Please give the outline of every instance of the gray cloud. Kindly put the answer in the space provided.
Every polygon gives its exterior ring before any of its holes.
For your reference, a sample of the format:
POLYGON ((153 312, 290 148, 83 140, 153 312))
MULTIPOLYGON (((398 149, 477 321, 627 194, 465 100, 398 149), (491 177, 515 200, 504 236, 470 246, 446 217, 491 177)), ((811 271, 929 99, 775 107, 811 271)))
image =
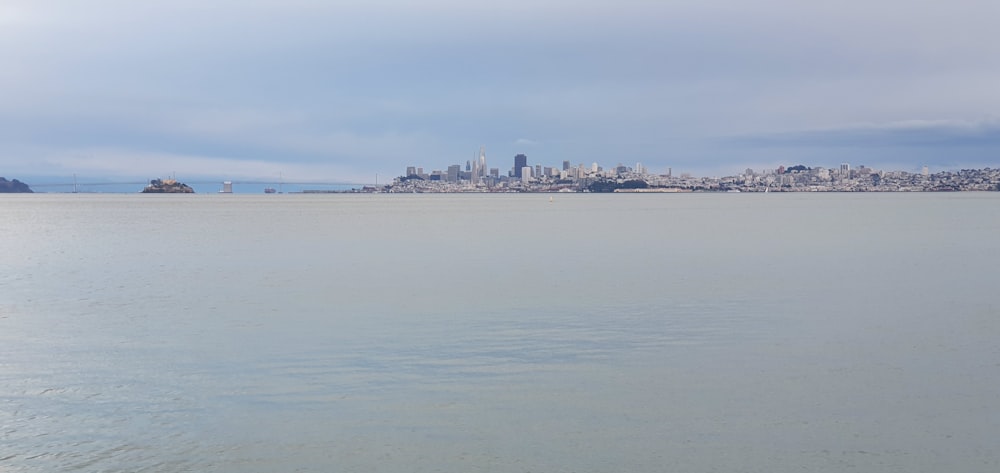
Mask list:
POLYGON ((732 138, 731 142, 740 145, 759 147, 881 148, 888 147, 944 147, 949 148, 982 147, 995 148, 1000 152, 1000 120, 994 119, 977 121, 940 120, 934 121, 914 120, 881 124, 870 124, 770 133, 763 133, 732 138))
POLYGON ((889 0, 822 5, 785 0, 746 3, 734 0, 660 2, 638 1, 469 2, 456 0, 348 2, 254 0, 205 2, 97 0, 85 3, 11 0, 0 7, 0 168, 23 168, 43 157, 60 156, 60 166, 96 166, 95 161, 72 159, 95 150, 123 150, 140 160, 185 155, 184 164, 218 170, 226 166, 264 169, 263 163, 356 175, 393 174, 409 164, 438 169, 464 160, 483 143, 501 168, 523 145, 518 139, 531 136, 532 159, 538 162, 643 162, 649 166, 690 170, 734 168, 809 156, 839 160, 845 149, 869 159, 915 160, 956 148, 971 160, 996 147, 995 122, 974 120, 1000 111, 1000 96, 993 91, 1000 77, 1000 36, 993 24, 1000 11, 994 1, 916 2, 889 0), (919 117, 940 117, 944 121, 917 123, 919 117), (890 125, 839 126, 844 123, 885 123, 890 125))

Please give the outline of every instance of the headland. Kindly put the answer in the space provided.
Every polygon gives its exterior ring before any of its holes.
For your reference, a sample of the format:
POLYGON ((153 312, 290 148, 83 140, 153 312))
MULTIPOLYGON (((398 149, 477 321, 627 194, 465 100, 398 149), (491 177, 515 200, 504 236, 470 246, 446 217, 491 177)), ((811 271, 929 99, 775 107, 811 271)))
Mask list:
POLYGON ((0 193, 31 193, 33 192, 28 185, 16 179, 8 181, 5 177, 0 177, 0 193))

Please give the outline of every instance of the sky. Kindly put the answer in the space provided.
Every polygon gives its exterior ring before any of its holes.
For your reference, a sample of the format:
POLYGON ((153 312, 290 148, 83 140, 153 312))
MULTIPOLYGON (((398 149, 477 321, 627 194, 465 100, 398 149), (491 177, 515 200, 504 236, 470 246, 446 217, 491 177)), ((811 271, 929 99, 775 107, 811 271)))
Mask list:
POLYGON ((644 165, 652 171, 715 176, 794 165, 836 167, 842 162, 889 170, 917 171, 926 164, 933 170, 1000 167, 1000 3, 995 0, 881 0, 826 2, 791 0, 617 0, 398 1, 230 0, 4 0, 0 5, 0 177, 87 175, 111 180, 154 177, 307 180, 362 183, 384 182, 415 165, 429 171, 472 160, 485 145, 488 164, 506 174, 516 153, 526 153, 529 164, 644 165))

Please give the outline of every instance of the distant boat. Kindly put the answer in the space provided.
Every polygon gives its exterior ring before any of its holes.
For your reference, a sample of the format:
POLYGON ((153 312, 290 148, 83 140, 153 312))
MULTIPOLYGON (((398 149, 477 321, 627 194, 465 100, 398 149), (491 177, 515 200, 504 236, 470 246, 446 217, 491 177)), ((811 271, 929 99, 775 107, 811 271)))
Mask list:
POLYGON ((271 187, 268 187, 264 188, 264 193, 268 194, 272 194, 276 193, 276 189, 271 187))

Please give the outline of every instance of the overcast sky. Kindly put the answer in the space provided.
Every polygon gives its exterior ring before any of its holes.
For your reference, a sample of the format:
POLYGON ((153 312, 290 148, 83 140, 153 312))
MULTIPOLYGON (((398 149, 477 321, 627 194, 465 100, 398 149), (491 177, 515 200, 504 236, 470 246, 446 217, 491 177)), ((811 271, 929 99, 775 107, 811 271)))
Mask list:
POLYGON ((562 161, 609 166, 642 162, 652 171, 720 175, 784 165, 835 166, 842 162, 878 168, 908 170, 999 166, 1000 157, 1000 0, 886 0, 806 2, 800 0, 596 1, 585 0, 425 1, 195 0, 3 0, 0 9, 0 176, 70 175, 163 177, 210 176, 366 182, 401 175, 409 164, 435 170, 473 158, 485 144, 489 166, 508 172, 515 153, 527 153, 529 164, 560 165, 562 161))

